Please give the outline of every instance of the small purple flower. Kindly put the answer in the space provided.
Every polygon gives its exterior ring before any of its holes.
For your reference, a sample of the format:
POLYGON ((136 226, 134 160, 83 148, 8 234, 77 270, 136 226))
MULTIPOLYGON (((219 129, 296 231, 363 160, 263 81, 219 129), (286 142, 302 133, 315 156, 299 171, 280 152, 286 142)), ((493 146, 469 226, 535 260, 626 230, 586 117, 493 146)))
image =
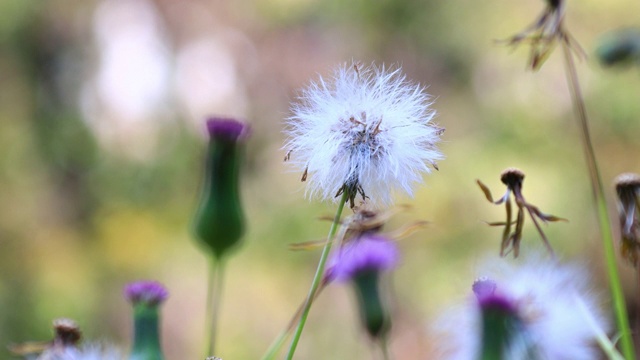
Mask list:
POLYGON ((208 133, 212 139, 234 142, 245 139, 250 133, 250 129, 249 125, 231 118, 210 117, 206 122, 208 133))
POLYGON ((163 285, 155 281, 137 281, 126 285, 124 289, 124 297, 134 304, 143 303, 149 305, 160 305, 168 296, 168 291, 163 285))
POLYGON ((380 235, 370 235, 366 234, 359 238, 352 240, 346 244, 330 259, 327 274, 327 279, 343 282, 351 279, 360 273, 368 271, 373 271, 388 270, 393 268, 397 265, 399 258, 399 252, 394 242, 380 235))

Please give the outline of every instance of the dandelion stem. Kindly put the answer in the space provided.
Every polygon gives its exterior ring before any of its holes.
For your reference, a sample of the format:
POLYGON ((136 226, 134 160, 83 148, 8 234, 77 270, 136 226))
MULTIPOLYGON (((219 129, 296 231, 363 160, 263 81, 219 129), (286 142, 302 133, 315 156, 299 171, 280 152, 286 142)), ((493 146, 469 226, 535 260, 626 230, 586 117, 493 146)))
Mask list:
POLYGON ((344 207, 345 203, 348 199, 350 192, 345 188, 343 192, 332 224, 328 234, 327 241, 324 247, 308 294, 305 302, 304 307, 288 352, 286 359, 291 360, 294 354, 311 307, 314 298, 317 290, 322 281, 324 275, 325 265, 332 246, 333 239, 337 232, 340 220, 344 207))
POLYGON ((581 136, 590 177, 594 199, 596 205, 600 231, 603 242, 610 287, 614 304, 616 321, 620 335, 620 346, 626 360, 636 360, 634 347, 629 325, 624 296, 616 262, 615 251, 612 233, 612 228, 609 217, 603 187, 588 128, 586 109, 579 85, 574 59, 568 41, 561 41, 564 55, 567 79, 574 107, 581 132, 581 136))
MULTIPOLYGON (((270 346, 265 354, 260 360, 273 360, 291 332, 295 327, 298 320, 304 308, 306 301, 301 303, 298 309, 291 319, 287 326, 279 335, 270 346)), ((326 286, 327 282, 323 281, 322 283, 316 291, 314 299, 315 300, 326 286)))
POLYGON ((215 349, 217 334, 217 325, 219 321, 219 312, 222 295, 224 271, 224 264, 221 259, 212 258, 210 262, 208 287, 207 298, 207 314, 206 319, 211 321, 208 324, 208 343, 207 350, 205 357, 215 356, 215 349))

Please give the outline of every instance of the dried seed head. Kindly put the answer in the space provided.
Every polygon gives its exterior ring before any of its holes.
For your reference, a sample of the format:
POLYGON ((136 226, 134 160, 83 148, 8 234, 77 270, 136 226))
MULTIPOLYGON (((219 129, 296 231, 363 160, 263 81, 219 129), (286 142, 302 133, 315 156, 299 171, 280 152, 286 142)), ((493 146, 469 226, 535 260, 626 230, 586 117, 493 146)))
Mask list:
POLYGON ((81 338, 81 332, 79 327, 76 322, 70 319, 65 318, 54 319, 53 323, 54 331, 55 335, 54 342, 59 343, 66 346, 74 346, 78 343, 81 338))
POLYGON ((634 192, 640 189, 640 175, 633 173, 623 173, 616 177, 614 181, 615 186, 618 193, 619 194, 630 192, 634 192))
POLYGON ((563 0, 547 0, 547 2, 552 9, 556 9, 557 8, 561 5, 562 1, 563 0))
POLYGON ((501 181, 510 188, 512 189, 516 187, 521 187, 523 180, 525 176, 524 172, 516 168, 511 167, 504 170, 501 174, 501 181))

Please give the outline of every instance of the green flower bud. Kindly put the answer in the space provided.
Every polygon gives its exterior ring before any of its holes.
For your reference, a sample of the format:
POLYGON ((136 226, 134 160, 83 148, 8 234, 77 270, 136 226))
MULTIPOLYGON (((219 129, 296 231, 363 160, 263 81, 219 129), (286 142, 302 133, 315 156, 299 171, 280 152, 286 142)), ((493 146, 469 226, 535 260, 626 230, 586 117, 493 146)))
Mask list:
POLYGON ((359 312, 362 324, 371 337, 377 339, 384 339, 391 325, 391 318, 385 305, 384 300, 380 291, 379 278, 382 271, 390 270, 396 267, 399 260, 399 253, 395 243, 380 235, 366 234, 348 243, 330 260, 326 276, 329 281, 348 281, 352 283, 357 297, 359 312))
POLYGON ((513 301, 501 295, 495 293, 496 285, 491 279, 478 279, 472 287, 477 298, 480 309, 482 321, 481 329, 482 333, 480 349, 478 360, 502 360, 525 359, 539 359, 540 357, 531 341, 517 308, 513 301))
POLYGON ((600 41, 596 51, 597 56, 603 66, 634 65, 640 64, 640 29, 634 28, 628 28, 615 31, 608 34, 600 41))
POLYGON ((231 119, 212 118, 207 121, 207 126, 210 137, 206 162, 205 176, 200 199, 200 204, 195 219, 194 227, 196 237, 218 260, 231 248, 238 243, 245 230, 245 221, 239 194, 239 173, 243 150, 243 141, 249 133, 249 126, 231 119))
POLYGON ((360 317, 363 325, 372 338, 381 338, 385 336, 390 327, 390 317, 387 312, 380 294, 379 283, 379 272, 375 270, 358 273, 353 279, 353 283, 358 300, 360 317))
POLYGON ((134 310, 134 338, 133 345, 129 360, 163 360, 164 358, 160 344, 159 317, 159 305, 166 299, 168 294, 166 289, 160 283, 149 281, 142 281, 128 284, 124 289, 125 297, 132 303, 134 310))

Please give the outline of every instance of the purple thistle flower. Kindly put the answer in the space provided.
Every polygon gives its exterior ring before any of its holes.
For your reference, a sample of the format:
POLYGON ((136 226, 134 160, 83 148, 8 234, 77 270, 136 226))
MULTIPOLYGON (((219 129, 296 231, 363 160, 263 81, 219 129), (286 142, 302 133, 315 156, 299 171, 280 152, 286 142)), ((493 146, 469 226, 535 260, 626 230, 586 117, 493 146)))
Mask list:
POLYGON ((210 117, 206 122, 207 129, 211 139, 231 141, 229 142, 235 142, 239 140, 243 140, 250 135, 250 126, 244 123, 231 118, 210 117))
POLYGON ((160 305, 168 296, 168 291, 163 285, 155 281, 137 281, 126 285, 124 289, 124 297, 135 305, 141 303, 149 305, 160 305))
POLYGON ((360 273, 371 271, 389 270, 393 268, 397 265, 399 258, 399 253, 395 243, 380 235, 374 235, 366 234, 359 238, 352 240, 343 246, 329 261, 327 273, 327 279, 341 282, 350 280, 360 273))

